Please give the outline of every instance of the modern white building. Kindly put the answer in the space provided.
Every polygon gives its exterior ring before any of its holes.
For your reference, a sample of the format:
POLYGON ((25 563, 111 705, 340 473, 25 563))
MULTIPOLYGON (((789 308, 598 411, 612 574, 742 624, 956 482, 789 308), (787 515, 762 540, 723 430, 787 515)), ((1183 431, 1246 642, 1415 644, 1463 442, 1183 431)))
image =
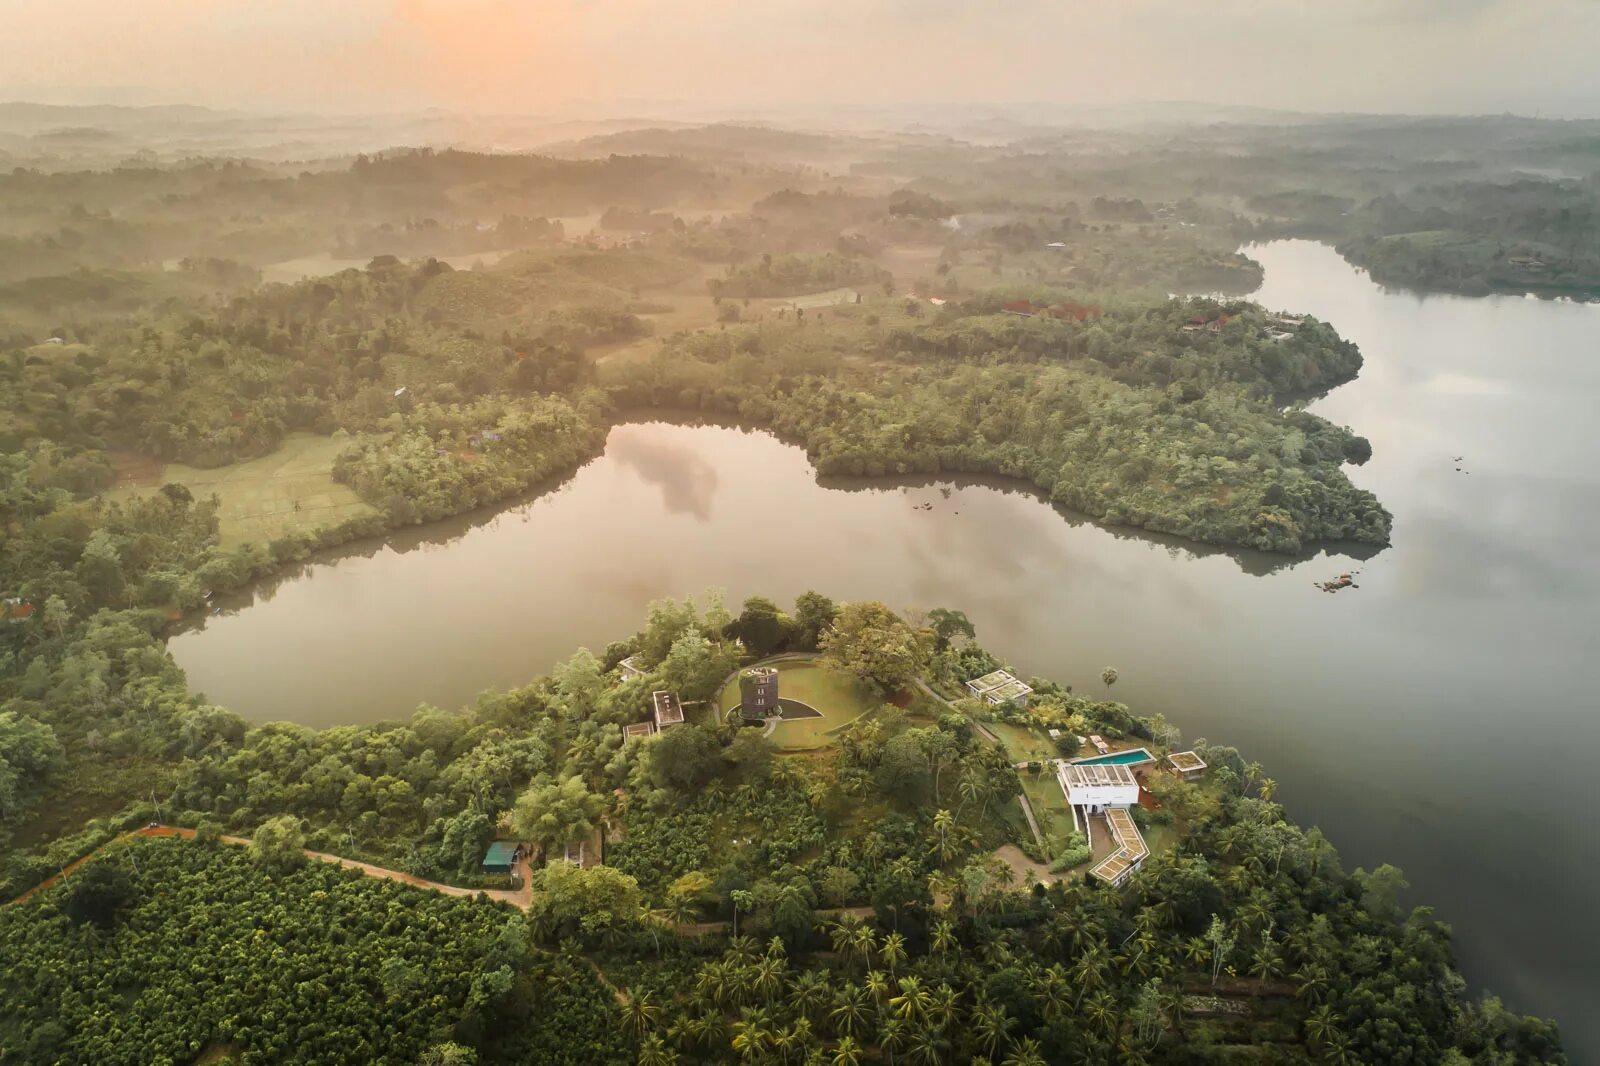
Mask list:
POLYGON ((1132 770, 1123 765, 1109 764, 1078 764, 1061 761, 1057 763, 1057 776, 1073 815, 1076 828, 1082 829, 1079 820, 1081 807, 1082 823, 1087 824, 1088 815, 1116 808, 1124 809, 1137 805, 1139 798, 1139 784, 1132 770))
POLYGON ((1074 825, 1093 843, 1090 815, 1104 814, 1114 849, 1090 869, 1092 875, 1114 886, 1123 884, 1142 864, 1149 853, 1129 810, 1139 801, 1139 781, 1129 766, 1116 764, 1078 764, 1061 761, 1057 763, 1057 775, 1074 819, 1074 825))
POLYGON ((979 678, 967 681, 965 685, 971 695, 993 706, 1009 703, 1020 707, 1024 705, 1028 696, 1033 692, 1032 688, 1005 670, 996 670, 979 678))

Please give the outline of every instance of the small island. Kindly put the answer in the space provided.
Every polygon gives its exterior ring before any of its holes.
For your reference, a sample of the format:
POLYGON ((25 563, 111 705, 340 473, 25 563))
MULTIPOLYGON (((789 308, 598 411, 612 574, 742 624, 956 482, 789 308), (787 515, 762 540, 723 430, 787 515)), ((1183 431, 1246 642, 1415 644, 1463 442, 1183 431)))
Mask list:
POLYGON ((1346 872, 1325 838, 1290 821, 1265 770, 1225 744, 1183 740, 1176 725, 1109 699, 1116 670, 1091 675, 1086 695, 1049 678, 1024 678, 987 648, 958 609, 913 613, 806 593, 789 610, 755 596, 735 615, 717 600, 653 603, 644 629, 596 655, 581 649, 548 676, 455 713, 423 706, 408 721, 317 731, 281 722, 250 728, 218 709, 195 706, 177 720, 168 789, 59 840, 30 864, 13 864, 0 921, 0 1047, 19 1061, 248 1063, 282 1060, 460 1063, 1171 1063, 1564 1062, 1554 1025, 1465 998, 1444 924, 1399 900, 1406 881, 1392 866, 1346 872))

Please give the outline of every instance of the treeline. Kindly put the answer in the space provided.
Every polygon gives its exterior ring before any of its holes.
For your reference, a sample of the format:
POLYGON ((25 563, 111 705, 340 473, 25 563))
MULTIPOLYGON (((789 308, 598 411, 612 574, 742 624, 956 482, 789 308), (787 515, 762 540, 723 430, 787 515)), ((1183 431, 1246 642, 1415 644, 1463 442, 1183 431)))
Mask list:
MULTIPOLYGON (((684 202, 714 205, 730 194, 727 179, 711 166, 668 157, 618 156, 595 160, 558 159, 542 156, 421 149, 356 157, 350 164, 297 171, 242 162, 201 161, 172 166, 128 164, 108 169, 50 172, 19 168, 0 176, 0 282, 87 269, 136 269, 183 257, 204 256, 236 259, 256 265, 339 249, 354 255, 444 255, 543 240, 559 235, 545 218, 587 214, 612 206, 655 210, 684 202)), ((758 179, 757 186, 769 189, 781 179, 758 179)))
POLYGON ((554 258, 524 257, 495 272, 456 272, 436 260, 414 265, 381 256, 368 267, 293 285, 270 285, 207 311, 174 310, 74 332, 69 345, 12 351, 0 364, 0 448, 15 449, 38 437, 75 449, 117 447, 200 466, 213 466, 272 452, 289 431, 375 430, 419 404, 454 405, 493 395, 502 397, 572 391, 587 375, 580 351, 590 344, 639 335, 645 326, 628 308, 636 299, 613 283, 651 276, 638 262, 616 271, 610 253, 565 252, 554 258))
POLYGON ((1000 474, 1028 481, 1057 501, 1107 521, 1174 533, 1196 540, 1293 553, 1320 539, 1386 543, 1391 518, 1370 493, 1352 486, 1340 466, 1365 460, 1371 451, 1364 439, 1305 412, 1281 410, 1275 402, 1298 390, 1324 388, 1352 374, 1360 359, 1354 348, 1314 322, 1285 342, 1259 336, 1266 317, 1257 309, 1176 302, 1077 323, 988 316, 980 300, 907 327, 874 326, 870 306, 837 311, 826 328, 762 327, 674 339, 656 360, 629 370, 616 391, 623 404, 686 407, 760 422, 801 443, 822 473, 869 475, 956 472, 1000 474), (846 357, 864 350, 877 357, 873 366, 846 357))
MULTIPOLYGON (((317 731, 278 724, 219 739, 192 755, 160 816, 201 827, 201 840, 127 843, 26 903, 0 908, 0 945, 11 964, 0 977, 0 1041, 25 1061, 128 1062, 220 1052, 247 1062, 299 1057, 399 1062, 740 1061, 905 1059, 932 1062, 1225 1062, 1265 1047, 1280 1062, 1464 1062, 1495 1066, 1564 1062, 1553 1025, 1464 999, 1446 928, 1425 909, 1405 912, 1399 870, 1344 873, 1329 843, 1287 821, 1260 769, 1226 746, 1196 743, 1209 768, 1202 782, 1160 779, 1161 812, 1134 812, 1149 830, 1158 815, 1173 837, 1119 890, 1082 879, 1020 881, 992 850, 1023 831, 1009 804, 1020 784, 1005 755, 975 729, 976 704, 877 706, 821 757, 784 758, 757 731, 703 717, 646 740, 622 738, 620 724, 645 717, 652 687, 711 698, 751 648, 821 648, 823 662, 873 693, 894 694, 918 676, 949 685, 996 665, 959 612, 939 610, 911 622, 874 603, 837 604, 809 592, 789 611, 755 597, 736 616, 719 604, 655 603, 642 631, 595 656, 582 651, 525 690, 484 698, 465 716, 423 708, 410 722, 317 731), (470 870, 490 837, 507 833, 545 848, 615 828, 621 838, 594 869, 558 862, 536 870, 526 914, 418 891, 300 860, 302 842, 428 874, 470 870), (223 827, 254 836, 251 851, 212 842, 223 827), (625 656, 646 676, 624 681, 614 667, 625 656)), ((1145 740, 1160 751, 1178 739, 1171 727, 1038 679, 1024 718, 1145 740)))
POLYGON ((880 287, 891 278, 889 274, 869 261, 829 252, 818 254, 763 255, 758 262, 737 267, 730 267, 725 277, 709 279, 708 286, 714 297, 732 299, 804 295, 849 285, 880 287))

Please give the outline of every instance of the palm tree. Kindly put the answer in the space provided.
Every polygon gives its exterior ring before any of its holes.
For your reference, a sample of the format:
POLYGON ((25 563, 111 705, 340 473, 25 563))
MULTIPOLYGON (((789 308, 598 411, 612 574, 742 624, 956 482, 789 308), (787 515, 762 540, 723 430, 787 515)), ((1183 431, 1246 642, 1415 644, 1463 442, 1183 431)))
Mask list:
POLYGON ((641 924, 651 933, 657 953, 659 958, 661 952, 659 932, 662 927, 673 921, 671 912, 663 909, 647 907, 641 910, 638 917, 641 924))
POLYGON ((746 1009, 739 1020, 733 1023, 731 1045, 733 1050, 739 1053, 741 1060, 747 1063, 759 1057, 771 1041, 771 1035, 768 1030, 769 1018, 766 1011, 746 1009))
POLYGON ((806 970, 797 976, 790 990, 790 1002, 804 1018, 814 1019, 825 1010, 831 998, 827 980, 823 973, 817 970, 806 970))
POLYGON ((873 970, 868 972, 865 982, 867 990, 877 1005, 881 1008, 890 985, 887 978, 882 971, 873 970))
POLYGON ((638 1060, 639 1066, 675 1066, 678 1060, 678 1054, 666 1046, 659 1035, 651 1033, 642 1043, 638 1060))
POLYGON ((1305 998, 1313 1004, 1320 1003, 1328 990, 1328 979, 1326 971, 1320 966, 1313 964, 1306 964, 1292 975, 1299 984, 1296 993, 1297 997, 1305 998))
POLYGON ((1021 1039, 1013 1050, 1002 1062, 1002 1066, 1048 1066, 1040 1052, 1040 1044, 1036 1039, 1026 1037, 1021 1039))
POLYGON ((1033 992, 1041 1004, 1043 1015, 1047 1021, 1054 1022, 1065 1009, 1068 986, 1067 975, 1058 963, 1042 971, 1033 984, 1033 992))
POLYGON ((877 939, 875 931, 868 924, 862 923, 855 929, 855 948, 864 965, 870 966, 872 952, 877 949, 877 939))
POLYGON ((856 940, 857 932, 862 924, 854 915, 844 915, 831 926, 830 937, 833 949, 847 964, 853 961, 857 948, 856 940))
POLYGON ((852 1036, 844 1035, 835 1046, 833 1056, 830 1061, 832 1066, 860 1066, 862 1059, 862 1047, 852 1036))
POLYGON ((1273 942, 1267 941, 1255 952, 1250 969, 1250 972, 1263 981, 1268 981, 1282 974, 1282 960, 1273 942))
POLYGON ((624 1021, 636 1038, 642 1038, 646 1030, 653 1028, 659 1024, 663 1013, 662 1009, 653 1002, 648 992, 626 995, 622 1005, 624 1021))
POLYGON ((948 982, 941 982, 938 988, 933 991, 929 1014, 934 1024, 942 1030, 949 1030, 960 1015, 959 995, 948 982))
POLYGON ((1081 1004, 1084 994, 1104 984, 1103 960, 1098 951, 1087 953, 1080 957, 1073 970, 1073 979, 1080 989, 1076 1002, 1081 1004))
POLYGON ((923 1066, 937 1066, 940 1060, 941 1054, 947 1043, 937 1029, 930 1027, 924 1027, 917 1030, 913 1035, 910 1042, 909 1057, 912 1062, 923 1064, 923 1066))
POLYGON ((743 962, 754 958, 756 953, 754 940, 747 936, 735 936, 730 938, 726 953, 733 958, 743 962))
POLYGON ((1323 1059, 1335 1066, 1346 1066, 1353 1061, 1350 1051, 1350 1041, 1341 1031, 1333 1030, 1328 1034, 1322 1052, 1323 1059))
POLYGON ((693 897, 681 894, 674 894, 669 897, 666 910, 669 919, 673 924, 676 932, 681 932, 683 925, 692 923, 699 918, 700 905, 693 897))
POLYGON ((1006 1038, 1008 1029, 1014 1024, 1014 1020, 1008 1017, 1003 1007, 983 999, 974 1007, 971 1017, 971 1025, 976 1044, 987 1055, 992 1057, 998 1045, 1006 1038))
POLYGON ((934 922, 931 929, 931 947, 937 953, 945 953, 957 947, 958 943, 952 923, 942 919, 934 922))
POLYGON ((1205 960, 1209 952, 1209 947, 1204 939, 1197 936, 1189 937, 1183 944, 1182 952, 1186 960, 1197 965, 1205 960))
POLYGON ((909 976, 899 981, 900 994, 889 999, 889 1006, 896 1016, 909 1023, 920 1024, 925 1020, 932 1002, 930 995, 917 978, 909 976))
POLYGON ((770 957, 764 957, 755 964, 754 971, 753 985, 756 992, 769 1002, 779 993, 783 986, 784 966, 781 960, 770 957))
POLYGON ((1117 1021, 1115 1011, 1115 1004, 1110 995, 1103 991, 1095 994, 1085 1006, 1084 1011, 1086 1017, 1101 1028, 1108 1038, 1115 1030, 1117 1021))
POLYGON ((905 940, 904 936, 897 932, 892 932, 885 938, 881 948, 881 954, 892 975, 896 968, 906 958, 905 940))
POLYGON ((933 828, 935 836, 934 850, 941 864, 947 863, 954 854, 955 848, 952 838, 955 825, 953 817, 949 811, 942 808, 936 811, 933 820, 933 828))
POLYGON ((852 983, 846 985, 837 995, 835 1005, 829 1016, 836 1031, 849 1036, 865 1027, 869 1017, 867 993, 857 985, 852 983))
POLYGON ((1303 1024, 1309 1041, 1319 1044, 1325 1043, 1331 1034, 1337 1032, 1338 1020, 1331 1006, 1324 1004, 1311 1011, 1303 1024))
POLYGON ((904 1024, 897 1019, 889 1019, 880 1027, 878 1035, 878 1045, 888 1056, 888 1061, 892 1066, 896 1052, 902 1050, 906 1047, 907 1036, 904 1024))

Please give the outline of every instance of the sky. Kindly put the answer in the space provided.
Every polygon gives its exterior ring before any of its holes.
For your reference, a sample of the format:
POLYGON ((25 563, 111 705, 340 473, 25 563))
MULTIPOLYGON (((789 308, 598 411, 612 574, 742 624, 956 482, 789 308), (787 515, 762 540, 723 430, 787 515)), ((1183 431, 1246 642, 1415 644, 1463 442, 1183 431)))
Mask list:
POLYGON ((233 108, 354 113, 438 108, 477 113, 553 114, 578 105, 681 103, 749 109, 790 106, 1035 102, 1088 107, 1150 101, 1255 105, 1313 111, 1500 112, 1600 117, 1600 0, 698 0, 0 0, 0 98, 79 103, 187 103, 233 108))

